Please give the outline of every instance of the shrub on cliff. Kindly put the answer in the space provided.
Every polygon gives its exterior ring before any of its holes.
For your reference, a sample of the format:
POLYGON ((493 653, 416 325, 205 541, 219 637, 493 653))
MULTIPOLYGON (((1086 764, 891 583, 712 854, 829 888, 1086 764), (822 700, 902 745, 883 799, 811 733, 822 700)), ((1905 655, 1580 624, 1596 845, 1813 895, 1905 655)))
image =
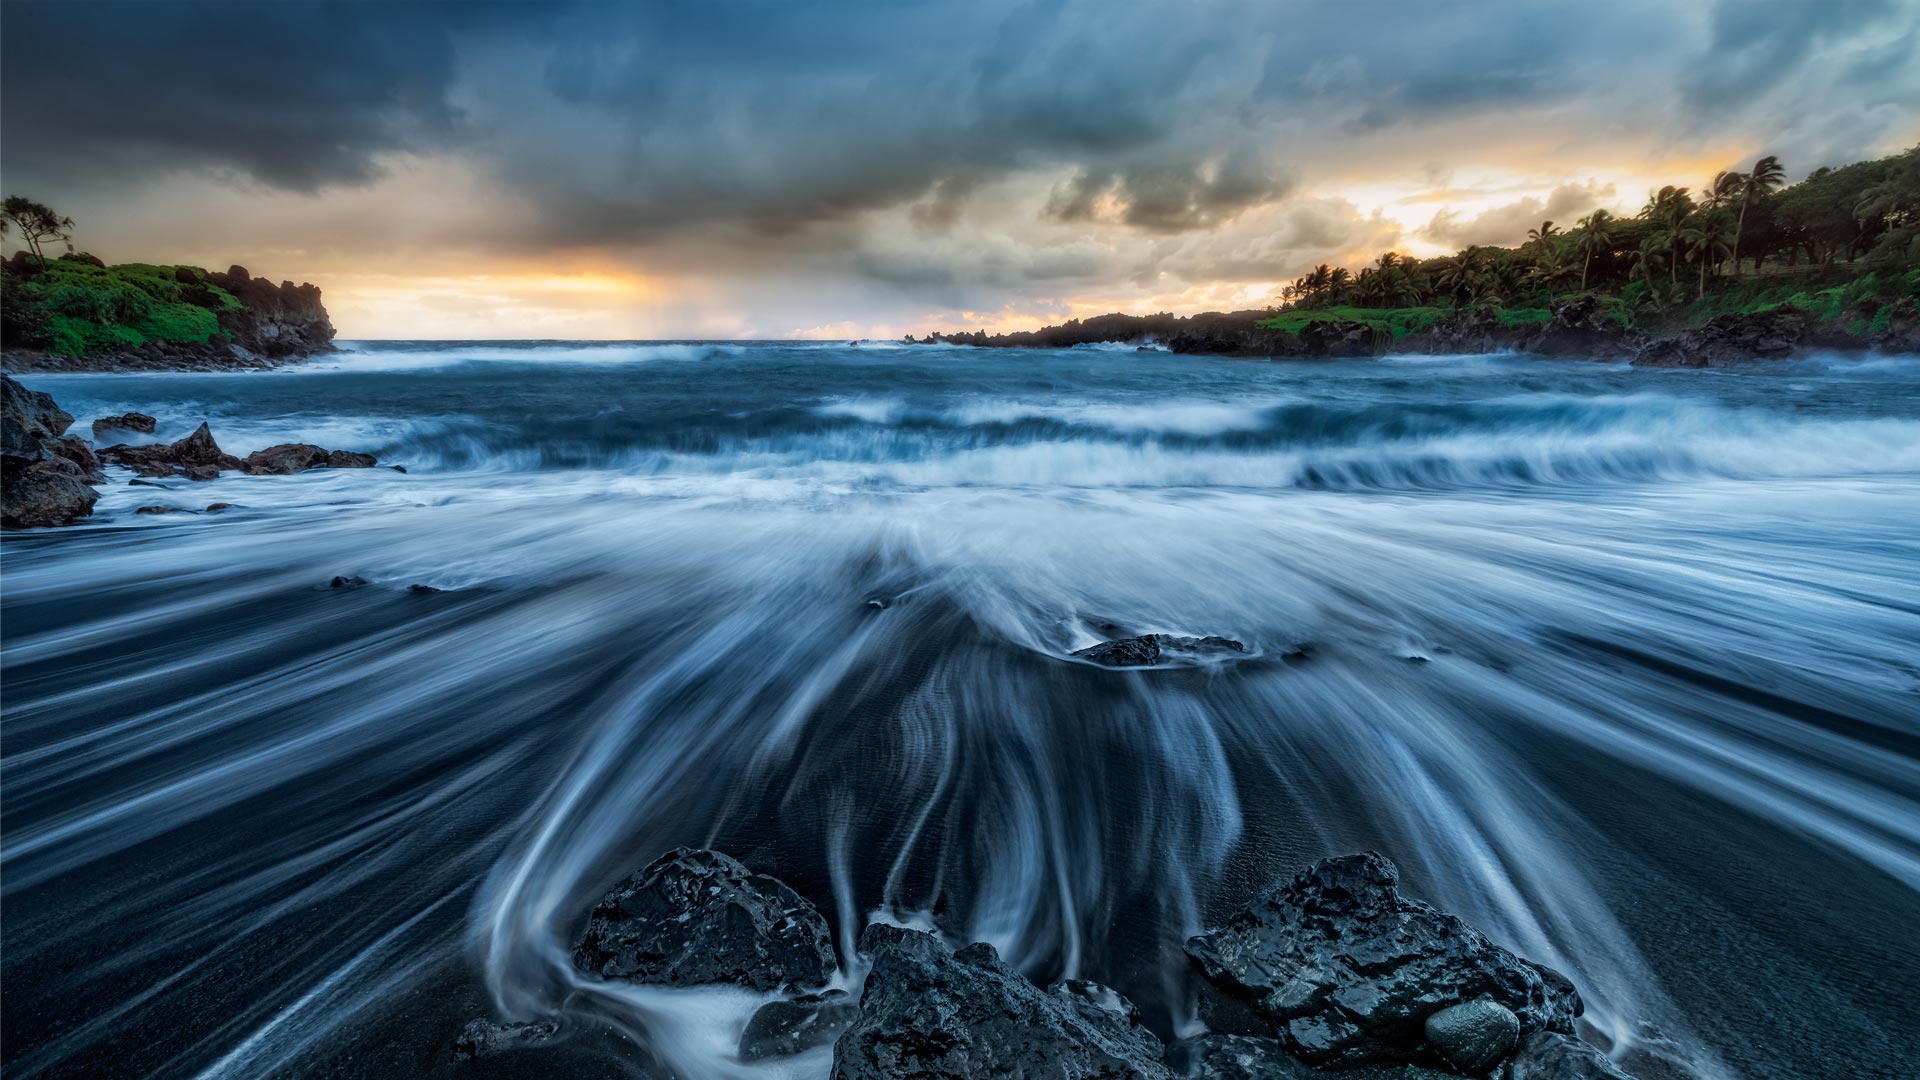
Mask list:
POLYGON ((193 268, 132 263, 106 267, 90 256, 69 254, 43 263, 19 257, 5 265, 0 301, 6 307, 6 318, 0 322, 7 344, 37 347, 54 354, 75 356, 110 350, 135 348, 153 341, 204 344, 221 332, 218 313, 245 309, 231 293, 204 280, 204 273, 193 268))

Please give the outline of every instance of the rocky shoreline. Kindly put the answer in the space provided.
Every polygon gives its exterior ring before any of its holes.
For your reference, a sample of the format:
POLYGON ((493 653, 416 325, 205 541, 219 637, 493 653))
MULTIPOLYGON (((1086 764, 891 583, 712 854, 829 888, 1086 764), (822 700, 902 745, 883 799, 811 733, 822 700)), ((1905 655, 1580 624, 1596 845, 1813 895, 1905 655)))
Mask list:
POLYGON ((1174 353, 1282 359, 1362 358, 1393 354, 1477 354, 1510 352, 1550 358, 1589 359, 1663 367, 1721 367, 1757 360, 1784 359, 1809 348, 1920 354, 1920 304, 1909 298, 1893 304, 1887 328, 1857 335, 1788 305, 1757 312, 1720 315, 1699 326, 1650 333, 1621 327, 1607 317, 1596 297, 1582 296, 1554 305, 1545 323, 1510 326, 1491 308, 1458 311, 1400 339, 1362 322, 1333 320, 1312 322, 1295 332, 1260 327, 1272 312, 1205 313, 1188 317, 1108 315, 1036 331, 1007 334, 930 334, 913 344, 959 344, 993 348, 1058 348, 1097 343, 1161 344, 1174 353))
MULTIPOLYGON (((668 987, 733 986, 781 995, 758 1009, 746 1025, 733 1057, 749 1063, 831 1047, 833 1080, 937 1080, 981 1076, 1171 1080, 1308 1080, 1338 1076, 1358 1080, 1631 1080, 1625 1070, 1580 1036, 1581 996, 1567 977, 1504 949, 1458 918, 1401 892, 1394 863, 1373 851, 1316 862, 1185 945, 1200 985, 1200 1015, 1209 1030, 1164 1042, 1123 995, 1098 983, 1068 978, 1042 988, 1002 961, 991 944, 977 942, 955 949, 937 934, 876 921, 861 932, 855 957, 837 957, 826 917, 786 885, 719 852, 681 848, 668 853, 613 887, 593 909, 572 953, 574 967, 587 979, 668 987), (829 985, 844 971, 860 983, 857 995, 829 985)), ((496 1059, 539 1072, 542 1053, 570 1038, 570 1017, 560 1014, 504 1021, 476 1018, 461 1031, 445 1055, 456 1064, 496 1059)))
MULTIPOLYGON (((216 442, 208 424, 203 422, 191 435, 171 443, 126 444, 118 442, 96 448, 93 441, 68 433, 75 420, 47 393, 30 390, 9 375, 0 375, 0 526, 9 529, 46 528, 72 524, 90 516, 99 496, 94 487, 109 482, 102 465, 124 466, 136 474, 131 485, 150 484, 145 478, 183 477, 190 481, 209 481, 230 470, 253 475, 282 475, 322 468, 371 468, 378 463, 373 454, 327 449, 308 443, 280 444, 256 451, 243 458, 225 452, 216 442)), ((96 440, 118 433, 150 434, 157 428, 154 418, 137 412, 97 419, 90 425, 96 440)), ((139 507, 136 513, 166 513, 168 507, 139 507)), ((218 503, 208 506, 210 512, 230 506, 218 503)))

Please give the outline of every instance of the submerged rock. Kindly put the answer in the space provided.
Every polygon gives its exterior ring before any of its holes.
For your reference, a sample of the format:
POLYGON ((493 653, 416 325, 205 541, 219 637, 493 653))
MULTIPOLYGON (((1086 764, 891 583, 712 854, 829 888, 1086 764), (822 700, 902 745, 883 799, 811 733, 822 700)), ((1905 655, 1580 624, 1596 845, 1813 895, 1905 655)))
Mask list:
POLYGON ((853 1023, 859 1012, 859 1004, 844 991, 837 989, 769 1003, 755 1012, 742 1035, 737 1055, 743 1060, 750 1061, 794 1055, 832 1042, 853 1023))
POLYGON ((480 1060, 511 1050, 533 1047, 552 1041, 559 1034, 559 1023, 552 1019, 523 1022, 501 1023, 485 1019, 475 1019, 464 1027, 453 1043, 450 1055, 453 1062, 464 1062, 480 1060))
POLYGON ((357 576, 337 576, 331 579, 328 587, 336 590, 353 589, 363 587, 369 584, 368 580, 357 576))
POLYGON ((176 508, 170 506, 158 505, 148 505, 139 507, 135 510, 137 514, 146 515, 163 515, 177 512, 176 508))
POLYGON ((209 505, 205 508, 207 513, 217 513, 232 508, 233 504, 222 502, 218 502, 209 505))
POLYGON ((1376 1062, 1417 1062, 1427 1047, 1426 1018, 1449 1006, 1484 998, 1513 1012, 1523 1033, 1546 1031, 1570 1033, 1584 1006, 1570 982, 1556 972, 1520 958, 1493 943, 1462 920, 1400 893, 1394 864, 1372 852, 1323 860, 1233 916, 1223 927, 1190 940, 1186 949, 1213 989, 1202 997, 1202 1014, 1214 1028, 1228 1033, 1277 1036, 1291 1053, 1315 1065, 1340 1068, 1376 1062))
POLYGON ((327 453, 326 466, 332 468, 371 468, 378 462, 374 455, 342 450, 334 450, 327 453))
POLYGON ((833 1080, 934 1080, 988 1076, 1044 1078, 1170 1078, 1158 1039, 1141 1025, 1126 999, 1096 984, 1079 983, 1047 994, 1001 961, 992 946, 979 942, 953 953, 933 935, 876 923, 861 934, 860 951, 872 959, 856 1022, 835 1043, 833 1080))
POLYGON ((156 421, 154 417, 139 412, 130 412, 124 414, 99 418, 92 422, 91 429, 96 439, 102 438, 105 432, 117 430, 151 434, 156 430, 156 421))
POLYGON ((1152 634, 1107 641, 1076 651, 1071 655, 1105 666, 1116 667, 1152 666, 1171 660, 1180 660, 1196 662, 1245 653, 1245 646, 1239 641, 1219 636, 1187 637, 1159 634, 1152 634))
POLYGON ((761 990, 823 986, 837 965, 826 919, 809 903, 778 879, 752 873, 731 857, 712 851, 683 848, 670 852, 612 888, 593 909, 588 925, 572 954, 575 967, 607 979, 670 985, 729 983, 761 990))

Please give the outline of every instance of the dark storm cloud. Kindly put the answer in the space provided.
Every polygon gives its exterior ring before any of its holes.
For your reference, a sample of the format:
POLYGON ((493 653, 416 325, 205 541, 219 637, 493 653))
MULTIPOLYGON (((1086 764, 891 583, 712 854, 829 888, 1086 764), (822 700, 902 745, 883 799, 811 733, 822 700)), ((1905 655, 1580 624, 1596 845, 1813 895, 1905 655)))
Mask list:
POLYGON ((234 170, 266 184, 300 190, 364 181, 375 175, 377 154, 431 148, 455 137, 461 118, 446 96, 454 77, 453 33, 463 26, 487 27, 504 11, 482 6, 389 7, 370 4, 99 2, 95 0, 9 0, 0 19, 6 169, 65 179, 113 168, 185 166, 234 170))

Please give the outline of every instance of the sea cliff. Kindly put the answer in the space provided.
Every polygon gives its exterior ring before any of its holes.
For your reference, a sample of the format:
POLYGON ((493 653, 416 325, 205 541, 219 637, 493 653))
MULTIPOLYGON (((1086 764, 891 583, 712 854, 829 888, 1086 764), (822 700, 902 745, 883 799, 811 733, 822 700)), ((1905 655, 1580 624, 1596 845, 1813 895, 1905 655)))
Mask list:
POLYGON ((277 285, 235 264, 222 273, 188 265, 108 264, 89 254, 73 254, 43 261, 23 252, 1 265, 0 341, 4 341, 4 366, 11 371, 223 370, 272 367, 332 351, 334 331, 317 286, 283 281, 277 285))

